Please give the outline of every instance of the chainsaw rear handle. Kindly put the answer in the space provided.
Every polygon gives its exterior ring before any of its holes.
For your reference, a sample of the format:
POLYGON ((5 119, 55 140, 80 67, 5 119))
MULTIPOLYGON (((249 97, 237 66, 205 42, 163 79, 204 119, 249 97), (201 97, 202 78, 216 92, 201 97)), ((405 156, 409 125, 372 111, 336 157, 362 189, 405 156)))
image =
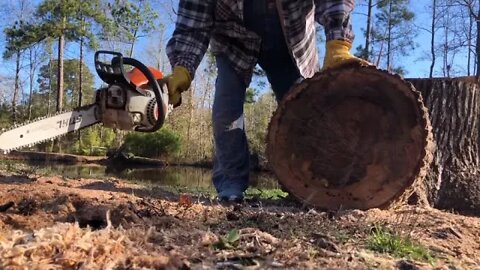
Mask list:
POLYGON ((143 93, 144 92, 130 81, 124 68, 124 65, 129 65, 135 67, 143 73, 148 80, 148 83, 155 95, 155 99, 157 103, 158 116, 154 125, 150 128, 135 127, 135 131, 146 132, 155 132, 163 126, 167 113, 163 105, 162 93, 165 94, 163 87, 166 81, 163 79, 158 81, 144 64, 134 58, 124 57, 121 53, 109 51, 97 51, 95 54, 95 67, 97 72, 102 80, 109 84, 120 83, 130 86, 131 90, 143 93), (99 56, 103 54, 111 55, 113 57, 110 65, 99 60, 99 56))

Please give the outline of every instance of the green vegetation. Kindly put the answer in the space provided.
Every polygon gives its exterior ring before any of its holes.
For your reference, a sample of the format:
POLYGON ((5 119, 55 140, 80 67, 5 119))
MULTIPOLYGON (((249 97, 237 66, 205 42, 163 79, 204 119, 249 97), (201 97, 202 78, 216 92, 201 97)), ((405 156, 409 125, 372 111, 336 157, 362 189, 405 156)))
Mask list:
MULTIPOLYGON (((82 68, 82 98, 83 104, 89 104, 93 100, 94 92, 94 76, 86 64, 76 59, 64 59, 63 87, 66 94, 63 97, 64 110, 70 110, 78 106, 79 100, 79 96, 78 94, 80 89, 78 79, 78 70, 81 62, 82 68)), ((37 80, 39 88, 38 91, 33 93, 32 96, 33 107, 32 115, 34 118, 44 116, 54 111, 55 107, 56 95, 51 92, 57 88, 57 75, 54 71, 58 68, 58 61, 52 60, 39 68, 38 78, 37 80)))
POLYGON ((115 132, 111 129, 104 128, 100 126, 95 126, 88 128, 81 131, 80 140, 74 140, 75 142, 71 148, 71 152, 77 154, 83 155, 102 156, 106 155, 106 153, 110 148, 114 147, 115 139, 115 132))
MULTIPOLYGON (((245 197, 247 200, 252 199, 280 200, 286 198, 288 194, 280 189, 258 188, 252 187, 247 189, 245 193, 245 197)), ((172 187, 169 191, 176 193, 180 193, 199 194, 209 197, 213 199, 216 197, 217 193, 213 187, 209 187, 187 186, 183 185, 176 187, 172 187)))
POLYGON ((164 128, 152 133, 141 133, 133 132, 128 134, 125 138, 124 146, 126 150, 134 154, 134 155, 152 158, 164 157, 178 153, 181 147, 180 137, 173 131, 167 126, 162 127, 164 128))
POLYGON ((218 242, 216 242, 213 246, 218 249, 232 249, 237 245, 239 240, 240 240, 240 235, 239 230, 235 229, 231 229, 225 236, 221 236, 218 242))
POLYGON ((386 253, 391 255, 395 257, 406 258, 416 260, 432 262, 434 258, 433 254, 425 247, 415 242, 409 238, 403 237, 389 229, 383 226, 375 225, 371 232, 371 234, 367 240, 367 248, 374 251, 382 253, 386 253))
POLYGON ((270 199, 277 200, 282 199, 288 196, 288 193, 280 189, 265 189, 249 188, 246 192, 246 197, 247 199, 252 198, 266 199, 270 199))
POLYGON ((251 89, 246 93, 250 95, 249 99, 253 103, 247 103, 245 106, 246 127, 249 145, 252 152, 258 154, 260 160, 266 160, 265 152, 266 148, 266 136, 270 119, 277 107, 277 104, 273 93, 269 92, 257 97, 258 91, 259 90, 251 89))

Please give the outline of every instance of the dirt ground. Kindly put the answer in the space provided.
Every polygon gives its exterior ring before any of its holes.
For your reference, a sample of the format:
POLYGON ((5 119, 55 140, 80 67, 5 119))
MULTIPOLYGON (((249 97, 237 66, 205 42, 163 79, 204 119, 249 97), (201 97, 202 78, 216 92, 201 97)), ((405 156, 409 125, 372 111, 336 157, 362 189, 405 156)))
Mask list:
POLYGON ((159 188, 149 188, 113 179, 104 180, 88 179, 69 179, 28 175, 16 175, 0 171, 0 269, 406 269, 480 269, 480 218, 462 216, 433 209, 410 206, 393 210, 346 211, 326 212, 310 209, 288 201, 251 200, 241 205, 221 205, 205 197, 182 194, 173 194, 159 188), (408 258, 372 251, 368 244, 369 238, 379 226, 390 229, 402 237, 414 240, 431 254, 431 259, 425 260, 408 258))

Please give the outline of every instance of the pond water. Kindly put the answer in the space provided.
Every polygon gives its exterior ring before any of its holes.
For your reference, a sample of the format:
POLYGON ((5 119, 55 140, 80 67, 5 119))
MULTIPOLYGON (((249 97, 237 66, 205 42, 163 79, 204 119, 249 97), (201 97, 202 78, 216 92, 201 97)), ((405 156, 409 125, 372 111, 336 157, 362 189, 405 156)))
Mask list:
MULTIPOLYGON (((213 191, 213 185, 211 179, 211 170, 203 168, 182 166, 174 166, 154 168, 142 168, 128 169, 121 172, 110 172, 105 166, 86 164, 82 164, 72 165, 16 161, 0 160, 0 168, 8 171, 31 174, 62 176, 69 179, 90 178, 103 179, 113 177, 149 186, 168 186, 178 188, 183 188, 193 191, 213 191)), ((275 178, 271 175, 266 173, 252 173, 251 176, 250 186, 255 188, 264 189, 280 189, 279 185, 275 178)))

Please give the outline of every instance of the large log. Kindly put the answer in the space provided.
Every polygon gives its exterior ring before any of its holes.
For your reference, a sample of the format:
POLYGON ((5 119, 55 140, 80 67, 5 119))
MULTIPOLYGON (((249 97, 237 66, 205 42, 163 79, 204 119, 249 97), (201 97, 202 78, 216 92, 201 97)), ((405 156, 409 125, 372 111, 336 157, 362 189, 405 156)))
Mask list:
POLYGON ((270 166, 285 189, 296 198, 309 205, 327 209, 353 208, 364 209, 389 206, 396 202, 403 202, 416 190, 418 194, 423 195, 423 181, 432 159, 433 140, 427 111, 420 95, 411 84, 399 77, 372 67, 362 67, 355 64, 341 68, 322 72, 292 88, 287 95, 280 103, 271 121, 267 138, 267 155, 270 166))
POLYGON ((416 89, 421 92, 429 111, 436 145, 432 167, 427 176, 425 182, 430 203, 433 207, 469 214, 480 215, 480 175, 479 166, 480 162, 479 151, 480 136, 479 132, 480 124, 480 87, 478 79, 473 77, 457 78, 409 79, 416 89))

